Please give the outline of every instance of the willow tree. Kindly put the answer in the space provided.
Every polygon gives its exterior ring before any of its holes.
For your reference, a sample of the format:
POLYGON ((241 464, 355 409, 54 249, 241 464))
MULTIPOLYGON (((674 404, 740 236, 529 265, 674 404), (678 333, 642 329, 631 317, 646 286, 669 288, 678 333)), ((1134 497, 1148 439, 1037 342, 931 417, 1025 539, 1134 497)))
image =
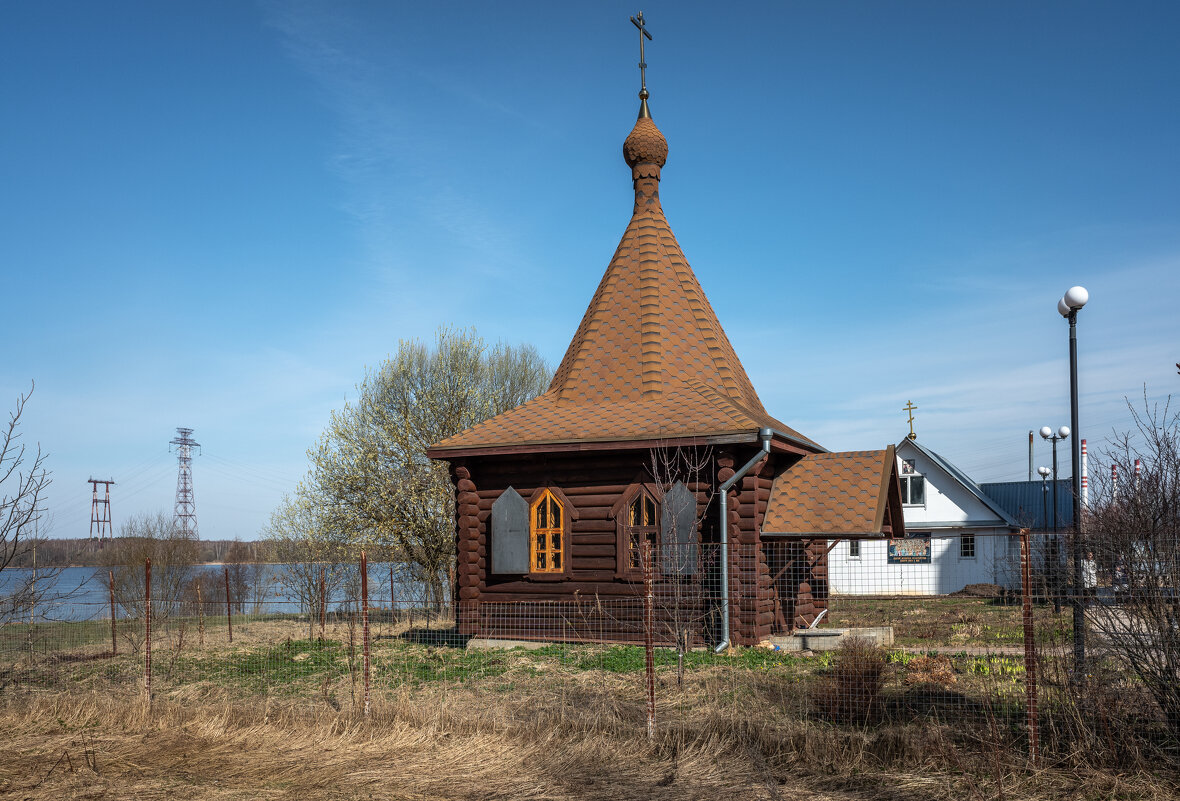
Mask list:
POLYGON ((439 329, 432 347, 416 339, 400 341, 398 351, 357 385, 357 400, 332 413, 328 427, 309 454, 312 461, 311 479, 331 528, 349 532, 355 543, 385 546, 430 589, 430 603, 439 606, 444 599, 444 581, 453 573, 454 547, 453 493, 446 464, 426 458, 426 447, 529 400, 545 390, 553 372, 532 346, 487 345, 473 330, 439 329))

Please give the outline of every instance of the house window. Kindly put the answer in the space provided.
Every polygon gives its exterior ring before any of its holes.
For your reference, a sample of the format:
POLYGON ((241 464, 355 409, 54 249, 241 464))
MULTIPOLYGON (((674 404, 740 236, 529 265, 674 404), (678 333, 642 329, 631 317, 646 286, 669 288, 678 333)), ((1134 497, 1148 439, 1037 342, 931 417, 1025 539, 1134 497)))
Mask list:
POLYGON ((901 478, 901 496, 903 505, 912 506, 925 506, 925 478, 917 473, 914 460, 905 458, 902 462, 901 478))
POLYGON ((859 559, 861 555, 860 540, 848 540, 848 557, 852 559, 859 559))
POLYGON ((628 571, 637 571, 642 569, 642 551, 644 541, 651 544, 653 554, 658 553, 659 541, 659 522, 656 503, 646 491, 641 490, 627 505, 625 535, 625 566, 628 571))
POLYGON ((976 555, 976 541, 974 535, 962 535, 960 539, 960 559, 975 559, 976 555))
POLYGON ((561 573, 563 569, 563 509, 561 504, 552 492, 546 488, 531 505, 530 514, 530 573, 561 573))

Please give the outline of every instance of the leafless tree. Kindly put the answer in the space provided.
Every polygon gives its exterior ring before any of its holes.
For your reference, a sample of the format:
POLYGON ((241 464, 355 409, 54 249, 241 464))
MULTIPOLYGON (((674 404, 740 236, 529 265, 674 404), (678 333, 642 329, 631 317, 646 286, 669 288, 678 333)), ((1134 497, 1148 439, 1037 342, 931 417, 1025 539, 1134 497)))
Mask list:
POLYGON ((685 446, 652 448, 650 452, 648 469, 654 481, 656 499, 661 509, 661 543, 655 558, 659 587, 656 597, 656 619, 675 645, 678 665, 678 682, 682 682, 684 658, 692 644, 694 632, 704 635, 703 626, 708 613, 706 580, 709 566, 715 559, 716 552, 703 550, 700 544, 704 520, 716 490, 716 468, 712 447, 685 446), (692 542, 679 541, 670 529, 680 520, 691 521, 692 542), (676 483, 682 483, 688 491, 687 497, 672 493, 676 483))
POLYGON ((1161 406, 1149 404, 1145 396, 1143 409, 1130 408, 1134 429, 1113 439, 1101 459, 1120 466, 1124 481, 1116 485, 1099 472, 1100 481, 1084 525, 1084 546, 1088 560, 1083 563, 1084 593, 1094 652, 1107 648, 1113 657, 1125 663, 1158 703, 1173 732, 1180 733, 1180 415, 1170 409, 1170 399, 1161 406))
MULTIPOLYGON (((129 617, 142 620, 147 609, 145 563, 149 557, 152 561, 151 608, 153 619, 162 621, 179 612, 178 607, 192 578, 198 550, 196 541, 185 535, 164 511, 132 517, 120 527, 120 534, 104 552, 107 568, 113 573, 115 601, 129 617)), ((137 628, 122 627, 133 647, 138 648, 141 644, 136 638, 137 628)))
MULTIPOLYGON (((8 425, 0 432, 0 571, 34 554, 38 542, 43 539, 40 528, 45 514, 44 497, 51 480, 50 474, 45 466, 46 456, 38 444, 33 451, 21 440, 20 424, 26 404, 34 389, 32 384, 29 391, 18 396, 14 409, 10 414, 8 425)), ((36 587, 35 573, 26 574, 15 580, 9 579, 0 585, 0 623, 35 607, 38 593, 50 586, 52 571, 47 574, 43 570, 41 590, 36 587)))

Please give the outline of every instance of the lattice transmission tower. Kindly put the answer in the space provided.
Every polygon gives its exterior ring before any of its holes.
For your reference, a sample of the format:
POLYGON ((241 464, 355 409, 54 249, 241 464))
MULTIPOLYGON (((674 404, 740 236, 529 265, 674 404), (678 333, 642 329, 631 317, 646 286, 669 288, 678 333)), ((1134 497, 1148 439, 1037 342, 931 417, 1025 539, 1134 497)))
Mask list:
POLYGON ((94 539, 96 527, 100 544, 106 539, 113 537, 110 507, 110 486, 115 483, 113 479, 103 480, 90 478, 87 482, 92 485, 92 509, 90 527, 90 539, 94 539), (104 497, 100 500, 97 489, 98 484, 105 485, 104 497))
POLYGON ((178 477, 176 491, 174 514, 174 527, 187 538, 198 539, 198 534, 191 467, 191 455, 193 447, 200 448, 199 443, 192 439, 192 428, 178 427, 176 436, 170 441, 170 445, 175 447, 178 457, 178 477))

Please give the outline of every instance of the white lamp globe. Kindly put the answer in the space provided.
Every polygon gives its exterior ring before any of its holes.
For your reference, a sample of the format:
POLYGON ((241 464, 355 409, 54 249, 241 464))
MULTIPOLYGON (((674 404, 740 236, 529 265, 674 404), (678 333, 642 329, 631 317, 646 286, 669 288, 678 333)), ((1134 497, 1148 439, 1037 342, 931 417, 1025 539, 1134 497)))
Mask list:
POLYGON ((1068 290, 1063 298, 1064 304, 1070 309, 1076 310, 1082 308, 1088 301, 1089 296, 1087 290, 1081 286, 1074 286, 1068 290))
POLYGON ((1068 438, 1071 432, 1068 426, 1061 426, 1058 432, 1058 436, 1060 439, 1064 439, 1068 438))
POLYGON ((1052 435, 1052 429, 1047 426, 1043 426, 1040 430, 1040 436, 1044 439, 1049 439, 1052 435))
POLYGON ((1064 317, 1069 317, 1070 309, 1066 302, 1064 297, 1058 301, 1057 309, 1060 315, 1064 317))
POLYGON ((1047 477, 1051 472, 1050 468, 1043 466, 1037 467, 1037 472, 1043 477, 1047 477))

